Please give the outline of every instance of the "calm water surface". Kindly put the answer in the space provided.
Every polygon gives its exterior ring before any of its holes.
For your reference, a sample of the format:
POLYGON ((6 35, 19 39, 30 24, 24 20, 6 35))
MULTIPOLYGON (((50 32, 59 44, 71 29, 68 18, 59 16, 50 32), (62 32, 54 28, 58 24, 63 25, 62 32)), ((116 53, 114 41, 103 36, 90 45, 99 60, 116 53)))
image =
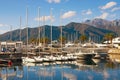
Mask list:
POLYGON ((118 63, 114 63, 110 61, 100 60, 92 60, 90 61, 72 61, 62 62, 46 63, 41 63, 37 64, 33 63, 22 64, 18 64, 14 66, 10 67, 0 67, 0 80, 120 80, 120 64, 118 63))

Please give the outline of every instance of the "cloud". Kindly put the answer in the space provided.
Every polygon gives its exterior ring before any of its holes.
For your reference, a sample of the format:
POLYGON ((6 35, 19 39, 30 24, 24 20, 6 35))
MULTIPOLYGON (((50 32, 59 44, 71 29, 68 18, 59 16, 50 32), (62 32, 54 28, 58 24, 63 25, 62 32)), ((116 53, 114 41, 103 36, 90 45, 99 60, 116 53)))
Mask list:
POLYGON ((9 25, 5 24, 0 24, 0 27, 7 27, 9 25))
POLYGON ((104 13, 101 15, 95 18, 107 19, 105 18, 107 18, 109 14, 105 12, 106 13, 104 13))
POLYGON ((110 11, 113 12, 119 10, 120 10, 120 7, 115 7, 110 11))
POLYGON ((76 15, 76 11, 69 11, 65 13, 60 17, 63 19, 69 18, 75 16, 76 15))
POLYGON ((92 14, 92 12, 93 11, 89 10, 85 13, 88 15, 92 14))
POLYGON ((92 13, 92 12, 89 8, 88 10, 84 10, 82 11, 82 15, 91 15, 92 13))
POLYGON ((9 30, 0 30, 0 34, 2 34, 8 31, 9 30))
POLYGON ((105 5, 101 7, 100 8, 104 10, 107 9, 108 9, 118 4, 115 2, 110 2, 105 5))
POLYGON ((48 3, 60 3, 62 1, 60 0, 47 0, 48 3))
POLYGON ((81 20, 85 21, 90 19, 89 18, 84 18, 81 20))
POLYGON ((38 17, 33 20, 38 21, 43 21, 41 22, 45 21, 52 20, 53 23, 54 19, 54 16, 50 17, 52 16, 41 16, 39 19, 38 17))

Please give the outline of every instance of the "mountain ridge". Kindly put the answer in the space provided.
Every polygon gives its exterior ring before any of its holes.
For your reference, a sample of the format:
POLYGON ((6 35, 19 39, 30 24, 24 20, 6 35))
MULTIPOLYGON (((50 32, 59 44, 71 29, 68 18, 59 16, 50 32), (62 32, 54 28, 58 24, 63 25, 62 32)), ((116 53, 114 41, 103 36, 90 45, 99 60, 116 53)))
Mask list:
MULTIPOLYGON (((72 22, 64 26, 63 26, 59 27, 60 26, 52 26, 53 31, 52 29, 53 40, 57 40, 60 36, 61 28, 62 27, 63 35, 63 36, 67 38, 71 36, 74 39, 77 34, 77 38, 78 38, 82 35, 84 34, 85 35, 88 37, 100 37, 101 41, 102 40, 105 34, 110 33, 114 33, 116 35, 120 35, 118 34, 120 31, 120 26, 118 25, 120 20, 113 21, 115 22, 113 23, 117 23, 118 26, 113 26, 116 24, 112 25, 114 24, 110 22, 112 21, 110 21, 99 19, 95 19, 91 21, 90 20, 83 23, 80 23, 72 22), (114 27, 118 27, 117 28, 118 31, 116 32, 114 28, 114 27), (110 28, 112 29, 109 29, 110 28)), ((32 38, 38 38, 38 29, 39 27, 34 27, 36 28, 28 28, 28 35, 29 39, 32 38)), ((41 35, 39 36, 43 37, 42 32, 43 34, 43 27, 45 27, 45 36, 49 38, 50 39, 51 30, 51 26, 47 25, 43 26, 40 27, 41 29, 40 28, 41 35)), ((3 41, 10 40, 11 34, 10 30, 9 32, 7 32, 3 34, 0 35, 0 41, 3 41)), ((12 33, 12 40, 15 41, 19 40, 19 38, 20 34, 19 36, 20 29, 15 29, 17 30, 13 30, 12 33)), ((24 42, 26 39, 26 28, 25 28, 21 30, 21 38, 24 42)))

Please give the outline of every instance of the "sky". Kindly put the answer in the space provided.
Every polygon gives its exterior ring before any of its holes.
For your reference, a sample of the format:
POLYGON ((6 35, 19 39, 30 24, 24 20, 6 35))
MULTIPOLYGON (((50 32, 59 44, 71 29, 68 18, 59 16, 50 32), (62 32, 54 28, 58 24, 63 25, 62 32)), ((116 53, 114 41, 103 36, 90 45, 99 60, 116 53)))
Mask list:
POLYGON ((44 25, 44 24, 48 25, 52 25, 51 24, 55 26, 66 25, 71 22, 83 22, 88 19, 100 18, 110 20, 120 19, 120 0, 0 0, 0 34, 5 32, 8 31, 18 29, 20 28, 20 16, 21 18, 21 24, 22 28, 25 28, 26 26, 26 15, 27 11, 25 10, 28 10, 28 27, 37 27, 40 25, 44 25))

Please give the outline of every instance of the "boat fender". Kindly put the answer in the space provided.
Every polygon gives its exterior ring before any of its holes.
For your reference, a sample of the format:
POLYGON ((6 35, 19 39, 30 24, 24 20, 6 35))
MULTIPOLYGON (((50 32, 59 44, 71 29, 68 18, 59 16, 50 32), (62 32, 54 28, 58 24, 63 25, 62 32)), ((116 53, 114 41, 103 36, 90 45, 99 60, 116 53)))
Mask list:
POLYGON ((12 65, 12 61, 10 59, 8 62, 9 67, 10 66, 12 65))

